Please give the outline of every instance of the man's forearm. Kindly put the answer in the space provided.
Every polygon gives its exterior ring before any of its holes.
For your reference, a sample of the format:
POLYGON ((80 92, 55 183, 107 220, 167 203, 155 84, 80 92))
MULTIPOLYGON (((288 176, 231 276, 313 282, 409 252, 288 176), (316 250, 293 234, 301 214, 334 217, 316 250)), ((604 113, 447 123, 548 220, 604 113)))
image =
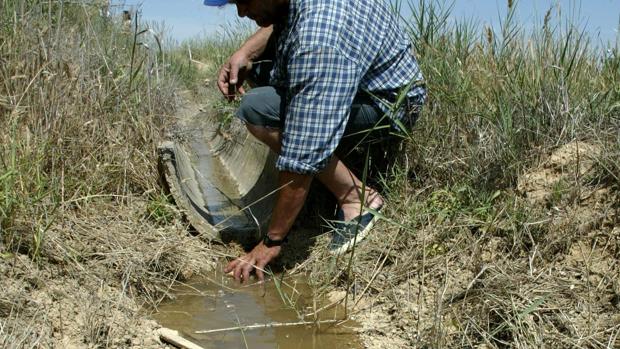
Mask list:
POLYGON ((288 172, 280 172, 279 179, 279 183, 282 188, 279 193, 273 212, 268 233, 270 238, 274 240, 280 240, 284 238, 290 230, 304 203, 308 193, 311 182, 313 177, 309 175, 304 175, 288 172))
POLYGON ((241 46, 240 50, 245 51, 250 59, 253 60, 260 56, 265 50, 270 37, 273 32, 273 25, 268 27, 262 27, 257 30, 251 37, 247 39, 245 43, 241 46))

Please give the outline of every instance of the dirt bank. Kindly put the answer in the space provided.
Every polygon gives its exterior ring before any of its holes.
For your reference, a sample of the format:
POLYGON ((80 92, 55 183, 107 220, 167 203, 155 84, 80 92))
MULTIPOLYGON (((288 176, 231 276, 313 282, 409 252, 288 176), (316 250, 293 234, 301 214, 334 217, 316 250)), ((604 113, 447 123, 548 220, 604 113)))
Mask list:
POLYGON ((68 348, 113 347, 157 348, 162 346, 154 332, 157 324, 148 318, 149 310, 163 299, 173 282, 182 281, 201 271, 213 268, 217 253, 208 243, 190 235, 174 207, 159 208, 172 215, 169 222, 162 224, 152 217, 153 211, 142 198, 126 198, 124 204, 103 199, 88 203, 78 203, 80 210, 67 209, 60 220, 49 229, 40 259, 34 262, 25 254, 6 255, 0 261, 3 289, 0 299, 0 314, 3 319, 0 329, 0 346, 4 348, 43 347, 68 348))
MULTIPOLYGON (((465 217, 448 219, 430 213, 411 201, 400 201, 391 206, 387 216, 405 225, 395 217, 402 216, 403 207, 413 206, 424 217, 413 232, 385 221, 368 242, 361 247, 354 261, 353 272, 349 278, 341 270, 329 276, 342 286, 350 285, 349 297, 358 302, 352 311, 364 327, 362 334, 368 348, 441 347, 495 347, 499 345, 522 347, 616 347, 620 345, 620 198, 618 189, 598 181, 600 167, 596 164, 601 148, 594 143, 574 142, 554 149, 536 166, 521 176, 516 190, 501 193, 496 204, 498 208, 487 221, 465 217)), ((313 275, 325 279, 325 266, 316 264, 313 275)), ((411 195, 424 200, 419 192, 411 195)))

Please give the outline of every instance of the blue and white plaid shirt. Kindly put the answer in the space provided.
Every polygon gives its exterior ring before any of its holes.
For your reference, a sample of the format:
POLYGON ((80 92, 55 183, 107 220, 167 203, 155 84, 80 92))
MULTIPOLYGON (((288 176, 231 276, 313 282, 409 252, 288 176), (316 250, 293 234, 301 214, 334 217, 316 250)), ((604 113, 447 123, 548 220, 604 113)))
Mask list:
MULTIPOLYGON (((285 121, 282 136, 282 149, 276 165, 279 170, 303 174, 315 174, 324 168, 338 145, 344 133, 353 100, 359 90, 394 101, 401 89, 414 85, 406 95, 419 106, 424 103, 426 92, 422 83, 423 77, 413 54, 411 42, 399 27, 397 19, 383 0, 290 0, 288 20, 281 30, 277 45, 277 51, 271 83, 285 91, 285 121)), ((391 107, 378 100, 378 106, 387 114, 391 107)), ((402 108, 392 116, 399 119, 408 113, 402 108)))

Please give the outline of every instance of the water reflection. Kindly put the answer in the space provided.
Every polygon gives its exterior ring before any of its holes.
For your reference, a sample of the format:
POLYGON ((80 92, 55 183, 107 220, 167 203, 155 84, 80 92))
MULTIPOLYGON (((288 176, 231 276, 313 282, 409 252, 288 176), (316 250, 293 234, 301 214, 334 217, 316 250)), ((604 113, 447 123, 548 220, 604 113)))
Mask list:
MULTIPOLYGON (((300 315, 312 313, 314 309, 320 309, 326 302, 314 303, 310 289, 302 276, 285 280, 287 286, 282 286, 281 291, 285 298, 291 299, 288 305, 272 280, 262 285, 256 284, 248 286, 241 285, 217 272, 203 279, 194 282, 177 290, 177 299, 160 306, 159 311, 154 317, 162 326, 177 330, 189 339, 205 348, 232 349, 292 348, 307 349, 330 348, 363 348, 353 329, 356 325, 352 320, 344 323, 294 326, 268 327, 240 330, 240 325, 244 326, 257 324, 290 323, 297 323, 301 321, 300 315), (196 335, 196 331, 220 329, 236 328, 220 332, 196 335)), ((341 309, 333 308, 320 313, 319 320, 330 321, 342 318, 341 309)))

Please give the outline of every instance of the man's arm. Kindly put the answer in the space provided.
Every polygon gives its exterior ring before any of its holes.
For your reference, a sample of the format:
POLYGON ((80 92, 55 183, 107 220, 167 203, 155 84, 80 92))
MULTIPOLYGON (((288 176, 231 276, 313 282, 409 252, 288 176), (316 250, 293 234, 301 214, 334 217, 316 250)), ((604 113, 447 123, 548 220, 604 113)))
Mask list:
MULTIPOLYGON (((290 172, 280 172, 279 179, 279 183, 281 188, 273 212, 268 232, 268 236, 273 240, 281 240, 285 238, 291 228, 305 201, 313 176, 298 174, 290 172)), ((253 250, 246 255, 231 262, 227 266, 224 271, 228 273, 232 271, 235 279, 245 281, 249 279, 249 275, 254 268, 260 281, 264 279, 264 267, 277 256, 280 254, 281 246, 266 247, 261 241, 253 250)))
POLYGON ((279 182, 280 186, 284 186, 280 192, 273 211, 268 233, 269 237, 273 240, 281 240, 285 238, 291 228, 301 209, 306 199, 313 175, 304 175, 291 172, 282 171, 279 176, 279 182))
POLYGON ((245 92, 242 86, 245 78, 245 73, 251 69, 251 61, 257 58, 265 51, 268 42, 273 32, 273 26, 261 28, 249 38, 245 42, 228 60, 221 68, 218 77, 218 87, 222 93, 230 100, 234 99, 237 90, 242 94, 245 92), (230 87, 236 87, 232 92, 230 87))
POLYGON ((262 27, 257 30, 251 37, 247 39, 245 43, 241 46, 239 50, 245 52, 250 60, 253 60, 259 57, 265 51, 268 41, 271 36, 273 32, 273 25, 268 27, 262 27))

